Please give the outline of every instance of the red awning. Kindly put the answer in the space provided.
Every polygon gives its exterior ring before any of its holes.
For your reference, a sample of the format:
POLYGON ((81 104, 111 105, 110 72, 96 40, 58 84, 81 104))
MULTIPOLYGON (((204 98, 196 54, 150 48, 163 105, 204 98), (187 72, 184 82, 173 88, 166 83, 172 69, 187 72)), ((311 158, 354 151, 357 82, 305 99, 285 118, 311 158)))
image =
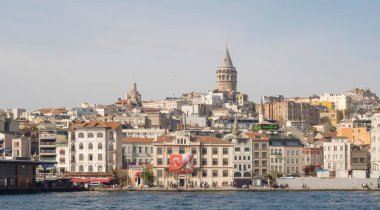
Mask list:
POLYGON ((107 178, 79 178, 75 177, 77 178, 72 178, 71 181, 73 182, 82 183, 95 182, 108 183, 114 179, 109 177, 107 178))
POLYGON ((81 183, 85 183, 90 182, 90 178, 72 178, 71 181, 74 182, 81 183))

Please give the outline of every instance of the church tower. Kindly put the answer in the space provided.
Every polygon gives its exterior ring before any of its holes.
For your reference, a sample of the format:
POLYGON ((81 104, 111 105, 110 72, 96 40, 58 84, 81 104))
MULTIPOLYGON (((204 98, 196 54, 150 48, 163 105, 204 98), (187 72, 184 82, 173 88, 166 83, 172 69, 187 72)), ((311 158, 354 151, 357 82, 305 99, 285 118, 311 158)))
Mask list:
POLYGON ((237 90, 237 72, 235 67, 233 66, 227 46, 226 45, 226 49, 224 58, 221 64, 217 69, 216 74, 217 80, 216 85, 217 87, 217 91, 222 92, 230 92, 235 93, 237 90))

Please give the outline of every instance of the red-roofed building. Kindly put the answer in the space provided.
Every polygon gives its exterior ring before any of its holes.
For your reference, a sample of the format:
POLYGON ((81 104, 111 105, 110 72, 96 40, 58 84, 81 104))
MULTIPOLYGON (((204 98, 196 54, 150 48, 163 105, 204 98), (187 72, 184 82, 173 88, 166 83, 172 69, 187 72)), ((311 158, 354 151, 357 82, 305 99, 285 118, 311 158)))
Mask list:
POLYGON ((191 136, 185 131, 181 131, 174 134, 168 134, 160 136, 153 143, 154 148, 153 153, 154 160, 153 163, 153 169, 155 177, 157 177, 157 185, 172 187, 176 186, 183 187, 219 187, 228 187, 233 185, 233 144, 225 140, 208 136, 191 136), (179 159, 183 160, 178 162, 174 162, 179 159), (176 168, 177 167, 184 166, 180 169, 176 168))
POLYGON ((69 149, 67 150, 69 154, 66 161, 68 172, 66 175, 70 177, 77 177, 79 172, 81 178, 82 176, 92 177, 109 177, 118 172, 122 165, 122 124, 115 122, 91 121, 82 123, 74 124, 69 128, 69 136, 68 143, 69 149))

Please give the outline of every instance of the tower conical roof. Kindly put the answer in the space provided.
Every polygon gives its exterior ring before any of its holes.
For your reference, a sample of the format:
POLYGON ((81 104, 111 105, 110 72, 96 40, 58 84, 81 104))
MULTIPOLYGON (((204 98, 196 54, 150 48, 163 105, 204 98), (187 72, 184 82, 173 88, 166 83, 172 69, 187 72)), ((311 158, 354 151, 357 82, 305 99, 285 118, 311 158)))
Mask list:
POLYGON ((226 45, 226 49, 224 58, 221 63, 220 67, 228 68, 232 68, 234 67, 227 47, 226 45))

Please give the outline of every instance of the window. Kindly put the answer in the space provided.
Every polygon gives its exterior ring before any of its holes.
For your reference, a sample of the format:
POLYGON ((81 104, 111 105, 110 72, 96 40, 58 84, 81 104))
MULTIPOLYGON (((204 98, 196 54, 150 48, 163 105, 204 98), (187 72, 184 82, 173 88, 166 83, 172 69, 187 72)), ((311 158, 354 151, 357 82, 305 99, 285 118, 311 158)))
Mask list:
POLYGON ((91 165, 88 166, 88 171, 91 172, 93 172, 93 166, 91 165))
POLYGON ((71 132, 71 140, 75 140, 75 132, 71 132))
POLYGON ((83 154, 80 154, 79 156, 79 160, 82 161, 83 161, 84 157, 83 154))
POLYGON ((60 163, 65 163, 65 158, 60 158, 60 163))
POLYGON ((167 158, 167 165, 170 165, 170 158, 167 158))
POLYGON ((83 148, 83 144, 81 142, 79 145, 79 149, 82 150, 83 148))
POLYGON ((88 138, 94 138, 94 134, 91 132, 90 131, 87 135, 88 138))
POLYGON ((255 143, 254 146, 254 150, 259 150, 259 143, 255 143))
POLYGON ((353 158, 353 163, 358 163, 359 161, 359 159, 357 158, 353 158))
POLYGON ((113 143, 109 143, 108 147, 108 151, 114 151, 113 143))
POLYGON ((228 155, 228 148, 223 148, 223 155, 228 155))
POLYGON ((162 147, 157 147, 157 153, 158 155, 162 155, 162 147))
POLYGON ((100 165, 98 167, 98 172, 103 172, 103 167, 104 166, 100 165))
POLYGON ((245 147, 244 150, 244 152, 249 152, 250 150, 250 148, 249 147, 245 147))
POLYGON ((217 170, 214 170, 212 171, 213 177, 218 177, 218 171, 217 170))
POLYGON ((197 153, 196 148, 192 147, 191 149, 191 153, 194 155, 197 153))
POLYGON ((98 132, 97 134, 97 138, 103 138, 103 133, 102 132, 98 132))
POLYGON ((207 170, 202 170, 202 177, 207 177, 207 170))
POLYGON ((250 156, 247 156, 247 160, 251 160, 250 156))
POLYGON ((157 177, 162 177, 163 175, 162 170, 157 170, 157 177))
POLYGON ((197 159, 195 158, 193 158, 193 165, 196 165, 197 163, 197 159))
POLYGON ((71 172, 75 172, 75 165, 72 165, 71 168, 71 172))
POLYGON ((179 154, 185 154, 185 147, 180 147, 179 150, 179 154))
POLYGON ((84 172, 84 167, 85 166, 81 165, 79 167, 79 172, 84 172))
POLYGON ((267 167, 267 160, 262 160, 262 167, 267 167))
POLYGON ((102 154, 98 154, 98 161, 102 161, 102 154))
POLYGON ((197 173, 198 175, 197 170, 194 170, 192 173, 192 177, 197 177, 197 173))
POLYGON ((108 134, 109 138, 109 140, 114 140, 114 137, 113 132, 109 132, 109 136, 108 134))
POLYGON ((142 153, 142 147, 139 147, 139 153, 142 153))
POLYGON ((148 153, 148 147, 145 147, 145 153, 148 153))
POLYGON ((223 164, 224 166, 228 165, 228 158, 223 158, 223 164))
POLYGON ((217 158, 213 158, 212 161, 212 165, 218 165, 218 159, 217 158))
POLYGON ((103 148, 102 143, 99 143, 98 145, 98 149, 102 149, 103 148))
POLYGON ((60 150, 60 155, 65 155, 65 150, 63 149, 60 150))
POLYGON ((167 149, 167 154, 172 154, 172 149, 173 148, 169 147, 167 149))
POLYGON ((255 159, 259 158, 259 154, 261 153, 258 152, 254 152, 254 157, 255 159))
POLYGON ((259 160, 255 160, 254 163, 254 167, 259 167, 259 160))
POLYGON ((162 158, 157 158, 157 165, 162 165, 162 158))
POLYGON ((207 164, 207 159, 206 158, 202 158, 202 166, 208 165, 207 164))
POLYGON ((360 158, 360 163, 365 163, 366 162, 365 158, 360 158))
POLYGON ((262 150, 267 150, 267 143, 262 143, 262 150))
POLYGON ((213 155, 217 155, 218 153, 218 148, 212 148, 212 151, 213 155))
POLYGON ((93 161, 93 155, 91 154, 88 155, 88 160, 91 161, 93 161))
POLYGON ((340 146, 340 151, 343 151, 343 146, 340 146))
POLYGON ((334 151, 337 151, 337 146, 334 146, 334 151))
POLYGON ((201 153, 202 151, 202 155, 206 155, 207 153, 207 148, 203 147, 202 146, 201 153))
POLYGON ((71 162, 74 163, 75 163, 75 155, 71 155, 71 162))
POLYGON ((262 152, 262 158, 267 158, 267 152, 262 152))
POLYGON ((235 147, 235 152, 240 152, 240 150, 241 152, 240 147, 235 147))
POLYGON ((84 138, 84 134, 85 133, 81 132, 78 134, 78 138, 84 138))
POLYGON ((93 148, 93 144, 91 143, 89 143, 88 148, 90 150, 94 149, 93 148))

